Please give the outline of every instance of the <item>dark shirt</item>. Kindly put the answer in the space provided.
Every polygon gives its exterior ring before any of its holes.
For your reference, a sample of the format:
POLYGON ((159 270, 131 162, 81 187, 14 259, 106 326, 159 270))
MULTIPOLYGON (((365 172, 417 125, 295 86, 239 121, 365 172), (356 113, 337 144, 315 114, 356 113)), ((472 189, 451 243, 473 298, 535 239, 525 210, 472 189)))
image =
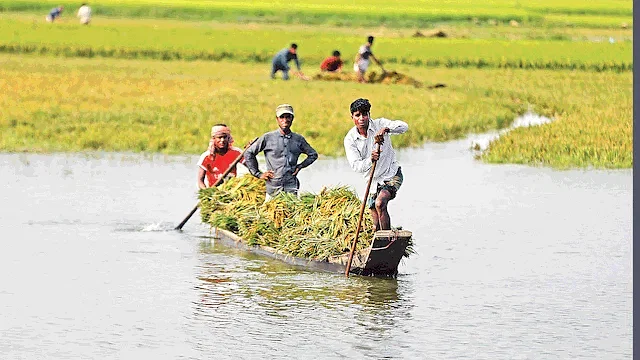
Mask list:
POLYGON ((280 51, 276 54, 272 60, 272 64, 278 68, 289 69, 288 62, 294 60, 296 66, 299 71, 301 70, 297 55, 297 54, 289 52, 289 48, 285 48, 280 51))
POLYGON ((60 9, 56 7, 57 8, 52 9, 49 14, 52 19, 56 19, 55 18, 60 16, 61 12, 61 10, 60 9))
POLYGON ((297 192, 299 185, 297 177, 292 174, 295 171, 296 167, 302 169, 312 164, 318 157, 317 152, 311 147, 303 136, 292 132, 284 136, 278 129, 264 134, 251 146, 246 150, 244 156, 246 165, 252 175, 259 178, 262 174, 258 167, 258 162, 256 156, 259 152, 264 152, 267 169, 274 171, 274 178, 266 181, 267 193, 273 195, 280 191, 297 192), (302 163, 298 164, 298 159, 301 154, 307 154, 306 158, 302 163))
POLYGON ((343 62, 340 58, 335 56, 332 56, 325 59, 320 66, 321 70, 326 71, 336 71, 343 63, 343 62))
POLYGON ((359 49, 359 53, 363 59, 368 60, 370 56, 371 54, 372 56, 371 47, 367 44, 363 44, 359 49))

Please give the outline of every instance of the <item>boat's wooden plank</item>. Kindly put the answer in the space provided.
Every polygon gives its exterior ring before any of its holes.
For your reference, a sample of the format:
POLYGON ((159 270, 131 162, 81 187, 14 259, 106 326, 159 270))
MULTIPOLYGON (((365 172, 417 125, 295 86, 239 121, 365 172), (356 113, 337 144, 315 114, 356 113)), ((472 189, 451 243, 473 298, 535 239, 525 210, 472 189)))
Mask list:
MULTIPOLYGON (((407 246, 408 240, 412 236, 411 232, 404 230, 377 231, 371 246, 354 254, 350 273, 367 276, 371 275, 392 276, 397 275, 397 268, 407 246)), ((348 259, 348 254, 331 257, 326 261, 316 261, 292 256, 287 254, 279 253, 276 249, 258 245, 247 245, 245 241, 232 232, 216 228, 214 238, 216 242, 279 260, 289 264, 324 271, 340 273, 344 273, 348 259)))
POLYGON ((343 273, 345 270, 345 266, 341 264, 305 259, 285 254, 279 253, 273 248, 256 245, 248 245, 239 237, 233 233, 222 229, 216 229, 214 238, 216 242, 222 243, 225 245, 248 251, 271 258, 279 260, 289 264, 325 271, 339 273, 343 273))
POLYGON ((391 236, 380 236, 376 235, 373 242, 370 251, 366 264, 361 273, 361 275, 370 275, 372 274, 390 276, 396 276, 398 266, 403 256, 409 240, 412 236, 396 236, 395 234, 391 236))

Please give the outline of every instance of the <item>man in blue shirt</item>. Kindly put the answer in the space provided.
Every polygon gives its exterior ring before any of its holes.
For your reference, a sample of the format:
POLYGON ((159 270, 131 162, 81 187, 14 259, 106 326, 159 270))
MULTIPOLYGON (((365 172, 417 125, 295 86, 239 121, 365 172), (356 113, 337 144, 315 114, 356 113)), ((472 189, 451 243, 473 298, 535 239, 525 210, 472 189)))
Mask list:
POLYGON ((277 71, 283 71, 283 80, 289 80, 289 72, 290 68, 288 64, 289 61, 294 60, 296 66, 298 71, 294 71, 294 74, 304 80, 308 80, 308 78, 301 72, 301 68, 298 60, 297 53, 297 44, 292 43, 289 48, 283 49, 276 54, 272 60, 271 77, 273 80, 277 71))
POLYGON ((63 6, 59 6, 49 11, 51 12, 47 15, 46 20, 49 22, 53 22, 56 18, 60 16, 62 11, 63 11, 63 6))

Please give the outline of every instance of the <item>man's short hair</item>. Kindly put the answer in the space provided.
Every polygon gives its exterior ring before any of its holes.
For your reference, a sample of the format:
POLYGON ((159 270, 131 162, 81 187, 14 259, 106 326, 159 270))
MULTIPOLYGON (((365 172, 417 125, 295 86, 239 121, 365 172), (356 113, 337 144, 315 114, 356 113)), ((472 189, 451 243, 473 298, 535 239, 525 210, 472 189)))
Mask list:
POLYGON ((332 55, 337 57, 341 55, 341 54, 338 50, 334 50, 332 55))
POLYGON ((290 47, 294 49, 297 49, 298 45, 295 43, 291 43, 291 46, 290 47))
POLYGON ((359 111, 362 113, 369 113, 371 108, 371 105, 368 99, 360 98, 357 99, 351 103, 350 108, 351 114, 356 113, 354 112, 359 111))
POLYGON ((369 43, 373 43, 374 39, 374 37, 372 36, 368 36, 367 40, 369 43))

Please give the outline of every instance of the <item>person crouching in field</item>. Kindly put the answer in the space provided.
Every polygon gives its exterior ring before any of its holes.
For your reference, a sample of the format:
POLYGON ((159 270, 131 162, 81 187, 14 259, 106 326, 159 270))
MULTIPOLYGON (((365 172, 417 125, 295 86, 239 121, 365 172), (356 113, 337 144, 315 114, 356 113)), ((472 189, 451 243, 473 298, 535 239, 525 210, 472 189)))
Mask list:
POLYGON ((275 75, 277 71, 282 71, 282 76, 283 80, 289 80, 289 72, 290 68, 288 64, 289 61, 293 60, 298 70, 293 72, 295 75, 304 80, 310 80, 302 73, 297 54, 297 50, 298 46, 296 43, 292 43, 289 48, 285 48, 280 51, 274 56, 272 60, 271 75, 270 75, 272 79, 275 79, 275 75))
POLYGON ((60 17, 63 10, 63 6, 58 6, 50 11, 50 12, 46 17, 46 21, 49 22, 54 22, 56 18, 60 17))
POLYGON ((91 19, 91 9, 88 5, 87 3, 82 3, 81 7, 79 8, 77 12, 77 16, 80 20, 81 25, 82 24, 87 25, 90 23, 91 19))
MULTIPOLYGON (((208 150, 201 154, 198 163, 198 173, 197 177, 198 183, 198 188, 203 189, 213 186, 234 161, 239 156, 242 154, 242 150, 232 146, 233 140, 230 130, 225 124, 215 124, 211 130, 211 137, 208 150)), ((234 169, 229 173, 228 177, 235 177, 237 174, 237 170, 234 165, 234 169)), ((244 158, 239 162, 244 164, 244 158)))
POLYGON ((339 51, 335 49, 331 57, 327 57, 321 64, 320 67, 321 71, 326 72, 333 72, 342 71, 343 63, 340 57, 341 55, 339 51))
POLYGON ((387 207, 389 201, 395 198, 398 191, 403 182, 403 175, 394 150, 392 146, 389 134, 402 134, 408 130, 408 124, 399 120, 391 120, 384 118, 370 119, 371 103, 366 99, 360 98, 351 103, 350 107, 351 117, 355 125, 346 135, 344 139, 344 146, 348 162, 353 170, 363 175, 367 183, 374 160, 376 162, 376 166, 368 196, 365 200, 372 216, 376 231, 391 229, 391 222, 387 207), (377 151, 377 143, 381 144, 380 151, 377 151))

